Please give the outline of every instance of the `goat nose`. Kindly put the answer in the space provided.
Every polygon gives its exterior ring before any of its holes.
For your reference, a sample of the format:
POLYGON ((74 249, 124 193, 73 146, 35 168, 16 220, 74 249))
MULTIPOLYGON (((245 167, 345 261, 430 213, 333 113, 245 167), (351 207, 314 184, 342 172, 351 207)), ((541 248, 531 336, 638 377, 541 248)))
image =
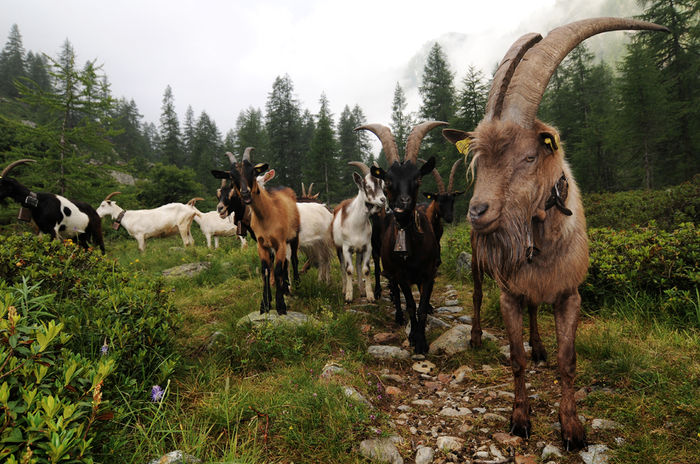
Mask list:
POLYGON ((489 207, 489 203, 473 203, 475 204, 470 204, 469 215, 471 219, 477 219, 487 211, 489 207))

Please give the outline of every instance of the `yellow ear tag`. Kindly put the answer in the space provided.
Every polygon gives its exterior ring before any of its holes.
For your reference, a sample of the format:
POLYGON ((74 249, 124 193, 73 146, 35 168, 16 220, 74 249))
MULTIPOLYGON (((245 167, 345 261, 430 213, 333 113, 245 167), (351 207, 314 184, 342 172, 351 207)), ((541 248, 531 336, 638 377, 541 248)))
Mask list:
POLYGON ((549 146, 549 147, 552 151, 552 152, 556 151, 553 146, 551 138, 548 137, 544 139, 544 143, 549 146))
POLYGON ((467 155, 468 153, 469 147, 471 140, 468 138, 466 138, 456 142, 455 145, 458 151, 462 154, 467 155))

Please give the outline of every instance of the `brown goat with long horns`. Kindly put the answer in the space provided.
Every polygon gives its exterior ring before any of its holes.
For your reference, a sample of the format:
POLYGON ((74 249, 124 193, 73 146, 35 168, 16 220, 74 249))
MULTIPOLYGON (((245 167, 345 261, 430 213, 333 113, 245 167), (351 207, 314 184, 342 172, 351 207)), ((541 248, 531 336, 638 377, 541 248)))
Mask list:
POLYGON ((559 413, 562 439, 567 450, 585 447, 585 431, 577 416, 574 395, 574 384, 576 363, 575 340, 581 301, 578 289, 588 269, 588 247, 585 218, 579 192, 564 156, 556 129, 536 119, 541 98, 552 74, 567 54, 586 38, 602 32, 627 29, 666 31, 666 27, 636 20, 616 18, 595 18, 576 22, 554 29, 544 39, 537 33, 526 34, 516 41, 507 52, 494 77, 484 118, 472 133, 443 129, 444 137, 456 144, 460 152, 473 154, 471 169, 476 168, 474 192, 468 208, 473 231, 474 259, 478 268, 491 274, 500 288, 500 308, 509 338, 511 362, 515 385, 515 397, 511 420, 511 433, 525 437, 530 435, 531 427, 524 373, 526 366, 522 329, 523 307, 548 303, 553 305, 558 347, 557 359, 562 391, 559 413))

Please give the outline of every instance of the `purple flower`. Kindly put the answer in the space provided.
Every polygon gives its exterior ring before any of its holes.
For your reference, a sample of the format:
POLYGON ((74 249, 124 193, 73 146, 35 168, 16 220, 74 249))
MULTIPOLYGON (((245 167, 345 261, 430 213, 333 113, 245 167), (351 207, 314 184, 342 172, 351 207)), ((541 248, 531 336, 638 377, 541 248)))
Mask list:
POLYGON ((156 402, 160 401, 163 397, 164 391, 159 385, 155 385, 152 387, 151 394, 151 401, 156 402))
POLYGON ((108 343, 107 345, 106 339, 105 341, 101 348, 101 355, 104 356, 108 354, 109 348, 108 343))

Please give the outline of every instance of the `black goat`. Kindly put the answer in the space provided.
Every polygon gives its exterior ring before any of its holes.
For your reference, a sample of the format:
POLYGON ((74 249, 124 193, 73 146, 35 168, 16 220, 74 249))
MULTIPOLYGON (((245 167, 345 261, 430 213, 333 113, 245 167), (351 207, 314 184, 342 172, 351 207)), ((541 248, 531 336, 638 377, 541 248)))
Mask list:
POLYGON ((80 245, 87 249, 89 241, 98 245, 103 255, 105 251, 102 234, 101 221, 95 210, 87 203, 76 201, 71 201, 60 195, 50 193, 34 192, 15 179, 7 176, 14 167, 36 161, 29 159, 22 159, 13 162, 0 173, 0 201, 9 197, 30 212, 31 218, 41 232, 60 239, 76 237, 80 245))
POLYGON ((425 324, 436 274, 439 255, 437 242, 429 217, 415 209, 417 197, 422 177, 431 172, 435 165, 435 158, 431 157, 420 169, 416 163, 421 141, 430 129, 447 124, 443 122, 429 121, 414 127, 407 140, 404 161, 401 162, 393 135, 388 127, 377 124, 366 125, 356 128, 372 131, 381 141, 389 166, 388 171, 374 165, 371 169, 371 173, 384 181, 387 199, 391 214, 387 214, 384 219, 381 252, 383 274, 388 278, 392 297, 396 310, 396 322, 402 324, 404 320, 400 301, 399 288, 404 296, 411 323, 409 341, 417 354, 424 354, 429 350, 425 336, 425 324), (414 284, 418 286, 420 291, 420 299, 417 310, 411 289, 414 284))

